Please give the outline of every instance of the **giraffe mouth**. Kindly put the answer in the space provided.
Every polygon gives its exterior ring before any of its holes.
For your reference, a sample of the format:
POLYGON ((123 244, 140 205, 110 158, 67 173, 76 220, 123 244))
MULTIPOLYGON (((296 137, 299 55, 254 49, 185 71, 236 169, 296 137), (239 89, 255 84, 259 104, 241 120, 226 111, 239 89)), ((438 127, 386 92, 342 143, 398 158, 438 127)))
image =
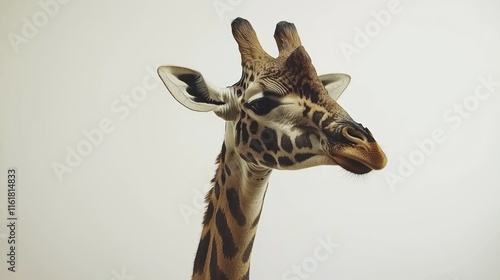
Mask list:
POLYGON ((344 169, 355 174, 366 174, 373 170, 379 170, 385 167, 387 159, 384 153, 376 142, 370 142, 363 145, 355 146, 348 145, 350 146, 339 147, 338 145, 329 147, 324 151, 328 151, 328 155, 340 166, 344 169))
POLYGON ((344 169, 352 173, 361 175, 364 174, 368 173, 374 169, 365 164, 357 160, 348 157, 338 156, 332 156, 332 157, 336 163, 344 169))

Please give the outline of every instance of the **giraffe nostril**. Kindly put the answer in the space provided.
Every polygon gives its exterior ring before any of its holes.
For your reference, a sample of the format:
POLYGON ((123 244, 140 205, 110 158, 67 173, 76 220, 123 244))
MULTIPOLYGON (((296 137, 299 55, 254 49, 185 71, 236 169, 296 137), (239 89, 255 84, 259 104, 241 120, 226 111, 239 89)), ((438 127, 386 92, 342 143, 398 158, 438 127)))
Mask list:
POLYGON ((351 142, 355 144, 360 144, 368 142, 368 138, 366 136, 363 132, 352 127, 344 127, 342 130, 342 132, 343 136, 351 142))

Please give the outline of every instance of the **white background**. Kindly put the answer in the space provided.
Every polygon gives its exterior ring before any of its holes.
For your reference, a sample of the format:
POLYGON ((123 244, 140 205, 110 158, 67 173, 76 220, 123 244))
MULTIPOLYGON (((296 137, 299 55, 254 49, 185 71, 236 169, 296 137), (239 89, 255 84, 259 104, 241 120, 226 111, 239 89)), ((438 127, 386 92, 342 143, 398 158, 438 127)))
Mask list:
POLYGON ((149 73, 162 63, 186 66, 202 71, 206 79, 219 86, 231 85, 240 78, 240 57, 230 31, 230 21, 238 16, 250 19, 265 49, 274 56, 278 53, 272 36, 277 22, 284 20, 294 22, 319 73, 344 72, 352 75, 352 83, 338 102, 358 121, 369 127, 389 158, 386 169, 360 177, 350 175, 335 165, 291 172, 275 171, 272 176, 252 257, 252 279, 280 279, 297 264, 306 275, 287 274, 289 279, 386 280, 500 280, 500 211, 499 154, 500 86, 495 86, 489 97, 475 100, 474 93, 482 78, 500 81, 500 5, 498 1, 446 1, 404 0, 382 28, 373 15, 385 9, 390 1, 266 1, 229 0, 179 1, 71 1, 51 6, 49 15, 42 6, 49 0, 31 1, 2 0, 0 7, 0 279, 103 279, 110 280, 189 279, 201 228, 200 194, 208 185, 223 138, 224 123, 212 113, 193 113, 175 102, 156 76, 149 73), (18 169, 17 200, 17 273, 7 272, 7 168, 18 169), (67 165, 68 153, 87 141, 82 131, 95 131, 104 119, 114 127, 58 180, 53 164, 67 165), (370 40, 349 56, 341 52, 342 43, 356 47, 357 30, 368 27, 372 31, 370 40), (314 249, 328 237, 339 246, 323 262, 314 260, 314 249), (430 138, 437 128, 445 138, 425 156, 415 142, 430 138), (145 80, 150 88, 132 108, 121 100, 142 87, 145 80), (448 111, 465 101, 471 109, 465 118, 448 111), (192 209, 191 215, 182 215, 180 209, 192 209), (387 181, 387 177, 400 176, 398 181, 387 181))

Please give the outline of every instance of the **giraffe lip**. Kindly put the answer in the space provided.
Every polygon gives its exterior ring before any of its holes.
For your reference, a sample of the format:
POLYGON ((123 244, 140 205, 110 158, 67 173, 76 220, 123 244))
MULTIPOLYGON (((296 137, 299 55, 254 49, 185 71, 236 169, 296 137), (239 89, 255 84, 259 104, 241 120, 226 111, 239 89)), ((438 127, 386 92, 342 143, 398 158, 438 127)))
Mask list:
POLYGON ((348 171, 355 174, 364 174, 368 173, 374 169, 359 160, 344 156, 336 155, 332 156, 332 157, 339 166, 348 171))

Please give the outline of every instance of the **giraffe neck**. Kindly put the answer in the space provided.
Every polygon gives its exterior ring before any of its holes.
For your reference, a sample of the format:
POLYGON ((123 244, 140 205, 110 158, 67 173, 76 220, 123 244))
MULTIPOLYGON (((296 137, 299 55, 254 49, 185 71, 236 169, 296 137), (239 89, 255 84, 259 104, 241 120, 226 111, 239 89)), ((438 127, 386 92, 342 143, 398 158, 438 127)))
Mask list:
POLYGON ((201 238, 196 255, 193 272, 193 280, 240 280, 249 279, 250 256, 261 212, 271 170, 258 167, 241 159, 234 150, 233 123, 228 122, 226 128, 226 138, 222 146, 222 150, 217 160, 219 164, 213 182, 213 187, 206 196, 207 208, 203 221, 203 228, 201 238))

